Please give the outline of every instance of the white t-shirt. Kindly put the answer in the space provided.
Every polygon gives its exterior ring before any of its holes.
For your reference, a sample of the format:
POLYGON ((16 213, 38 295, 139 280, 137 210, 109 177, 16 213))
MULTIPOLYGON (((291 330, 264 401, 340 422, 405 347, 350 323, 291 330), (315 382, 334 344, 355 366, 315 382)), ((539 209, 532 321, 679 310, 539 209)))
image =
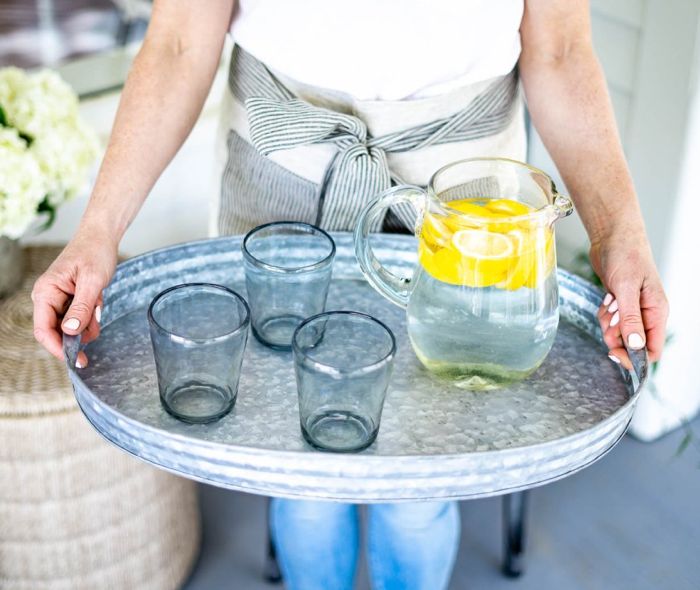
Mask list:
POLYGON ((430 96, 508 73, 516 63, 521 49, 519 31, 525 0, 344 0, 239 0, 239 8, 230 27, 234 40, 272 69, 300 82, 345 93, 361 100, 397 100, 430 96))

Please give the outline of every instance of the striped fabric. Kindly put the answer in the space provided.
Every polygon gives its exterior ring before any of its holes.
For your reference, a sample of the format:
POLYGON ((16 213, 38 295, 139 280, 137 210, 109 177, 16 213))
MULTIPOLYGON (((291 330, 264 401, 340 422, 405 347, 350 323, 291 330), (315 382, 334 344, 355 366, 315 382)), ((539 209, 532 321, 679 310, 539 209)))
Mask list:
POLYGON ((218 235, 238 235, 246 233, 258 225, 274 221, 299 221, 313 224, 317 218, 318 184, 296 174, 267 157, 263 157, 254 147, 232 128, 227 132, 226 145, 227 156, 221 179, 221 194, 217 214, 217 227, 218 235))
MULTIPOLYGON (((355 116, 316 106, 295 97, 260 61, 237 46, 233 52, 229 82, 232 93, 247 109, 251 140, 256 149, 264 156, 276 151, 317 143, 331 143, 338 147, 321 184, 315 223, 327 230, 345 230, 353 228, 357 218, 365 205, 393 183, 401 183, 401 179, 389 171, 386 153, 421 149, 433 145, 472 140, 496 134, 506 128, 512 119, 518 88, 517 69, 497 80, 454 115, 378 137, 371 137, 364 122, 355 116)), ((408 205, 397 205, 391 212, 407 227, 412 227, 415 214, 408 205)), ((376 230, 380 229, 383 220, 379 220, 376 230)))

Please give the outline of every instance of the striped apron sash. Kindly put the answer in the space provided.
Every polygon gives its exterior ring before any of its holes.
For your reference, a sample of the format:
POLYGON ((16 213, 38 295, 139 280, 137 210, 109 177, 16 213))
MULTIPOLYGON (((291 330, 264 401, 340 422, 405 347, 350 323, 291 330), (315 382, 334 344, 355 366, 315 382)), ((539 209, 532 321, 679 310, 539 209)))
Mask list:
MULTIPOLYGON (((353 227, 360 212, 368 202, 393 183, 402 183, 401 179, 389 170, 386 153, 417 150, 433 145, 478 139, 499 133, 511 123, 518 94, 517 68, 496 80, 455 114, 374 138, 359 117, 311 104, 297 97, 261 62, 237 45, 232 56, 229 84, 232 93, 247 109, 251 141, 260 154, 266 156, 272 152, 315 143, 331 143, 338 149, 330 163, 320 186, 316 224, 328 230, 345 230, 353 227)), ((391 212, 407 227, 412 227, 415 215, 409 205, 396 205, 391 212)))

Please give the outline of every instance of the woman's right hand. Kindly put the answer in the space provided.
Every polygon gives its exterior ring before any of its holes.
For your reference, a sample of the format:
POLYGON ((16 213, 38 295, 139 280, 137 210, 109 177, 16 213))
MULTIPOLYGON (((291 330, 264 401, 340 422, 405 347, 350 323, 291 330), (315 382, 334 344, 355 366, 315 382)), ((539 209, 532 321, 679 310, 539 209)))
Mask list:
MULTIPOLYGON (((107 286, 116 268, 118 244, 106 238, 103 232, 81 229, 43 275, 36 281, 31 295, 34 306, 34 335, 37 341, 52 354, 62 360, 62 332, 71 335, 82 334, 82 341, 87 342, 98 336, 102 301, 102 290, 107 286)), ((80 352, 75 366, 84 368, 88 363, 85 353, 80 352)))

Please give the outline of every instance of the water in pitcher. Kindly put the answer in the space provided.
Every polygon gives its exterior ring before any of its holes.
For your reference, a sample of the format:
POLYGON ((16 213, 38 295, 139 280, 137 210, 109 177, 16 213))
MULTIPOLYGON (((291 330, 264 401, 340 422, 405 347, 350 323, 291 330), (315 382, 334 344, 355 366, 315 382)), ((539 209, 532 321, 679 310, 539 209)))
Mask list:
POLYGON ((515 200, 470 198, 444 203, 448 207, 439 213, 426 213, 419 238, 419 267, 414 278, 415 284, 408 306, 408 330, 412 345, 421 362, 435 374, 447 377, 458 386, 470 389, 493 389, 523 378, 536 369, 548 354, 556 334, 558 316, 553 229, 536 215, 527 216, 536 209, 515 200))

